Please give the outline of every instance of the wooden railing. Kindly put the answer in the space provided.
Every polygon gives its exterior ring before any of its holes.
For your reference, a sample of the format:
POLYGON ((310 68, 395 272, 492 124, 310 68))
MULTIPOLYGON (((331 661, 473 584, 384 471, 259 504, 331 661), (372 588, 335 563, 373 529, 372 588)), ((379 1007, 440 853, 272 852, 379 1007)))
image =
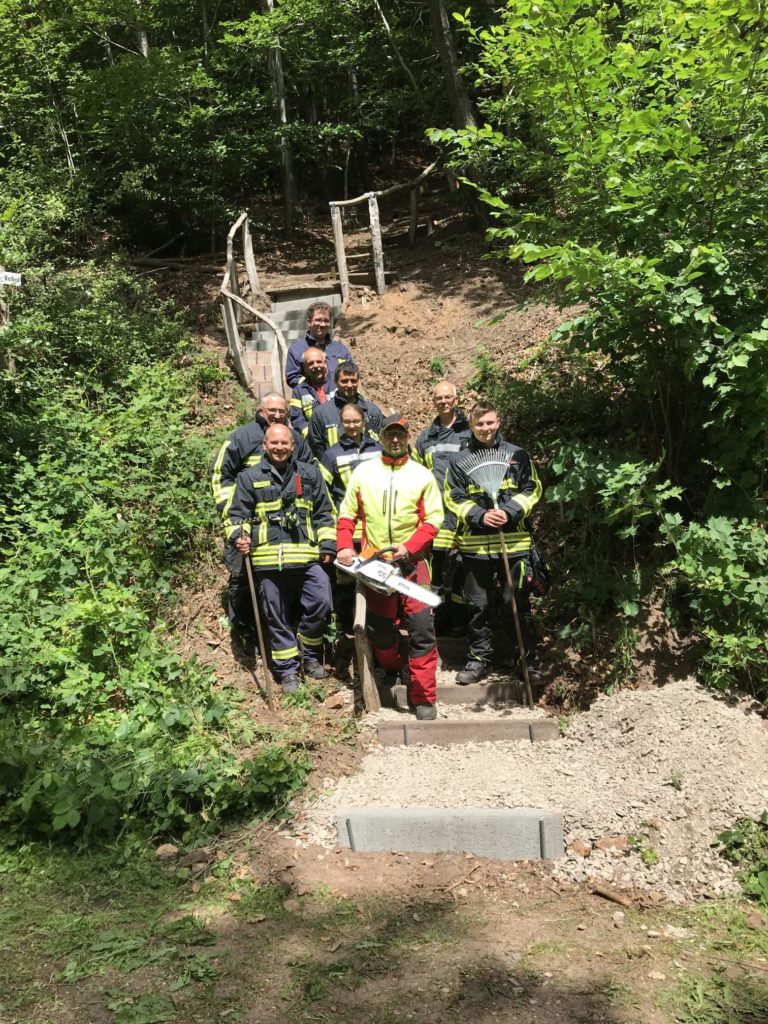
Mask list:
POLYGON ((285 366, 288 346, 281 330, 269 315, 257 309, 255 305, 262 293, 254 254, 248 214, 244 212, 231 227, 227 236, 226 267, 220 288, 222 299, 221 311, 230 355, 239 377, 247 387, 251 387, 251 373, 246 356, 246 350, 240 339, 240 325, 244 310, 266 324, 275 334, 280 366, 285 366), (238 264, 235 255, 235 242, 239 231, 241 236, 241 246, 247 279, 250 302, 244 299, 241 292, 238 264))
POLYGON ((378 294, 383 294, 386 286, 382 239, 378 200, 406 190, 410 191, 409 243, 413 245, 416 235, 418 220, 418 191, 421 184, 437 166, 436 160, 426 168, 412 181, 395 185, 383 190, 369 192, 352 199, 330 202, 330 208, 338 275, 342 293, 342 301, 346 302, 349 292, 349 275, 344 240, 341 208, 354 206, 368 201, 369 218, 372 246, 375 286, 378 294))

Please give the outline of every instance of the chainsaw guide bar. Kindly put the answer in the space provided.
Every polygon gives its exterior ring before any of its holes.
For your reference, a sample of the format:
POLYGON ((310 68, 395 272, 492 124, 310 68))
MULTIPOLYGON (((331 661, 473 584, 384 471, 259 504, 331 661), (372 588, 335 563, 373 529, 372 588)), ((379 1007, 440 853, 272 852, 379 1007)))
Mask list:
POLYGON ((441 597, 431 590, 403 577, 398 567, 394 564, 377 558, 367 559, 357 556, 351 565, 342 565, 337 561, 333 564, 340 570, 352 576, 371 589, 386 594, 399 593, 432 607, 436 607, 441 604, 441 597))

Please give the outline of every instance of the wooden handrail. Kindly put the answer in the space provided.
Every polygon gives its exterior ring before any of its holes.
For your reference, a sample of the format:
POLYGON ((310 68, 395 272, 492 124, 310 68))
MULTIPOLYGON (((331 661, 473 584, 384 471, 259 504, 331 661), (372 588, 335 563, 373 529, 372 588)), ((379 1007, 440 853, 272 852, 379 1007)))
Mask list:
POLYGON ((284 336, 281 330, 269 316, 252 306, 239 296, 227 289, 222 284, 221 289, 221 293, 258 318, 266 323, 275 333, 277 343, 280 356, 280 364, 284 367, 286 363, 288 347, 284 336))
POLYGON ((391 186, 386 189, 373 192, 367 192, 358 197, 352 199, 337 201, 332 201, 329 205, 332 207, 346 207, 356 205, 362 202, 368 201, 371 194, 378 199, 397 193, 396 192, 414 188, 434 170, 436 169, 438 161, 434 161, 415 178, 412 181, 391 186))

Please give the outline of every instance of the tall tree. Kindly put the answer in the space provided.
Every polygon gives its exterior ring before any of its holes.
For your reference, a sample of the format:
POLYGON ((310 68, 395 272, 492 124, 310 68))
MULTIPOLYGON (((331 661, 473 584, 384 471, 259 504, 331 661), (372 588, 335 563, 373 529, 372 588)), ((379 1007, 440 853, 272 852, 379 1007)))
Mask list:
POLYGON ((459 70, 456 50, 447 9, 444 0, 429 0, 430 14, 444 78, 445 86, 455 129, 471 128, 476 126, 475 112, 459 70))

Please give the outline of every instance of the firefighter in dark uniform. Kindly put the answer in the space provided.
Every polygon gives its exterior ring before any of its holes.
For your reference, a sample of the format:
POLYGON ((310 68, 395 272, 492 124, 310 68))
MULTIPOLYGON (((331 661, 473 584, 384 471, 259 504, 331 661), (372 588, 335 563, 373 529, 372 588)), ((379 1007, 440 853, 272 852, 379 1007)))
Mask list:
MULTIPOLYGON (((236 479, 242 470, 258 463, 263 455, 263 441, 267 428, 274 423, 287 423, 287 406, 285 398, 280 393, 273 392, 262 395, 254 420, 238 428, 229 434, 213 460, 210 469, 211 486, 215 503, 223 517, 226 506, 233 493, 236 479)), ((228 614, 234 634, 247 656, 253 656, 256 649, 255 625, 249 589, 242 556, 231 540, 225 540, 224 561, 229 571, 228 598, 228 614)), ((293 432, 296 458, 300 461, 313 461, 311 450, 298 432, 293 432)))
MULTIPOLYGON (((518 579, 531 549, 532 539, 527 523, 530 513, 541 497, 542 486, 527 451, 501 438, 499 417, 495 405, 479 401, 471 410, 469 419, 473 436, 466 450, 451 461, 447 470, 444 491, 445 506, 456 515, 459 526, 457 541, 465 566, 464 595, 468 610, 468 626, 469 652, 467 664, 457 675, 457 683, 464 685, 478 682, 487 675, 492 653, 492 630, 489 619, 488 596, 498 577, 504 587, 505 575, 499 531, 503 531, 514 581, 518 579), (468 473, 477 453, 492 450, 509 462, 498 496, 498 508, 494 508, 492 500, 468 473)), ((535 634, 530 617, 529 594, 516 590, 515 596, 520 614, 527 660, 534 654, 535 634)))
POLYGON ((311 347, 306 350, 301 363, 303 376, 291 392, 290 407, 290 418, 291 426, 306 438, 314 409, 328 401, 331 396, 331 388, 327 382, 328 372, 325 354, 318 348, 311 347))
POLYGON ((335 371, 338 365, 347 360, 352 361, 352 354, 346 345, 338 339, 330 337, 333 317, 331 306, 321 300, 310 305, 307 311, 307 330, 304 339, 291 345, 287 353, 285 372, 286 382, 292 388, 298 384, 302 374, 301 361, 308 347, 317 347, 326 355, 329 377, 333 381, 335 371))
MULTIPOLYGON (((320 463, 320 469, 329 491, 335 515, 341 506, 349 481, 356 466, 362 462, 381 458, 382 450, 380 443, 365 433, 365 422, 362 410, 357 405, 347 404, 341 409, 340 416, 342 432, 337 443, 323 453, 320 463)), ((354 650, 353 628, 355 588, 353 578, 337 569, 331 582, 338 629, 338 635, 335 652, 335 676, 347 681, 354 650)), ((355 548, 359 550, 362 528, 359 523, 354 538, 355 548)))
POLYGON ((332 610, 331 590, 328 576, 321 563, 331 563, 336 555, 335 526, 329 497, 319 471, 314 464, 297 461, 294 455, 294 442, 289 427, 277 424, 269 427, 264 439, 264 456, 259 463, 240 474, 227 509, 231 535, 238 551, 245 557, 250 557, 267 626, 275 675, 286 694, 298 689, 301 673, 305 678, 322 679, 326 674, 322 661, 323 634, 332 610))
POLYGON ((316 407, 310 422, 307 439, 314 455, 319 460, 322 456, 323 452, 338 442, 340 433, 340 414, 343 407, 350 403, 357 405, 363 412, 366 422, 366 432, 377 440, 383 417, 378 406, 366 399, 359 393, 360 373, 358 366, 349 361, 338 366, 335 373, 335 390, 332 398, 322 406, 316 407))
MULTIPOLYGON (((448 381, 439 381, 433 388, 433 404, 438 416, 418 436, 413 454, 414 458, 428 468, 434 475, 442 496, 449 461, 468 446, 472 435, 469 423, 463 411, 458 408, 458 398, 456 386, 448 381)), ((443 602, 435 612, 435 631, 439 636, 446 630, 464 636, 466 629, 466 613, 463 596, 463 575, 461 557, 455 545, 457 522, 453 513, 446 509, 444 521, 433 544, 432 555, 432 586, 442 594, 443 602)))

